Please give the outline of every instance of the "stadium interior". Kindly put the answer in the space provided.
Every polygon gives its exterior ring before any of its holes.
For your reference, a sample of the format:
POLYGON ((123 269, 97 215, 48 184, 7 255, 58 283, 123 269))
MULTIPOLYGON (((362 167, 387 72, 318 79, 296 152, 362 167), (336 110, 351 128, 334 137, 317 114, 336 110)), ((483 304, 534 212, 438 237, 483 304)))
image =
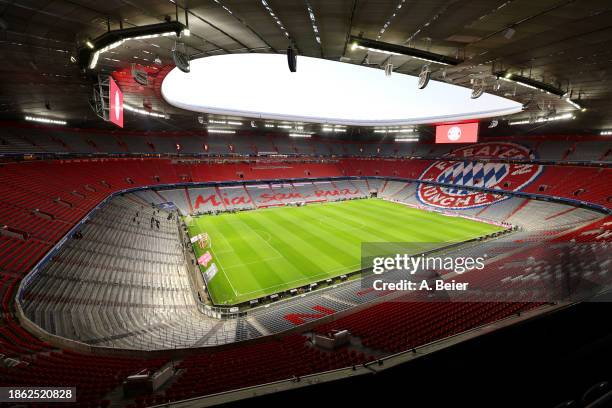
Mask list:
POLYGON ((87 408, 195 407, 300 404, 352 406, 403 404, 412 406, 596 408, 612 406, 612 330, 609 324, 612 278, 612 3, 607 0, 118 0, 99 3, 81 0, 0 0, 0 299, 0 406, 23 407, 71 406, 87 408))

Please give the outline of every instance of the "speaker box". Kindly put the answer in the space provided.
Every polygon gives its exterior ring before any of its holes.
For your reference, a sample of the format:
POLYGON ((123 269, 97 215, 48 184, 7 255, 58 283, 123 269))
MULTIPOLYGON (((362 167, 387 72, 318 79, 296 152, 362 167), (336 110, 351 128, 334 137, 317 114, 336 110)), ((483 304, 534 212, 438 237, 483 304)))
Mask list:
POLYGON ((420 72, 417 87, 418 85, 418 89, 424 89, 427 85, 430 79, 431 73, 428 66, 423 66, 423 67, 420 72))
POLYGON ((290 46, 287 50, 287 57, 289 69, 292 73, 297 71, 297 55, 295 50, 290 46))

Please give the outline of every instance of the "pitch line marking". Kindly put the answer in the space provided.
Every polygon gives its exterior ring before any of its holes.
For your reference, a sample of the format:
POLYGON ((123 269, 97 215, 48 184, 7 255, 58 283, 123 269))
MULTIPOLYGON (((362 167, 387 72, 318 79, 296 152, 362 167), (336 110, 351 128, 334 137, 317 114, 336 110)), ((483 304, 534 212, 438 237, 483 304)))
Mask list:
POLYGON ((223 273, 231 288, 234 293, 234 296, 238 297, 240 294, 236 291, 231 282, 220 261, 220 260, 215 253, 211 245, 210 250, 213 255, 216 262, 223 273))
MULTIPOLYGON (((216 261, 216 262, 223 273, 233 292, 235 297, 242 296, 233 286, 232 282, 221 263, 218 254, 215 253, 211 244, 209 248, 216 261)), ((228 241, 223 234, 219 234, 219 235, 230 249, 223 253, 236 252, 231 249, 232 248, 228 241)), ((197 226, 203 230, 207 230, 199 225, 197 226)), ((201 218, 196 220, 197 225, 201 219, 201 218)))
MULTIPOLYGON (((260 230, 254 229, 251 227, 246 223, 242 221, 241 221, 244 226, 245 226, 255 233, 262 241, 266 243, 266 245, 270 248, 276 253, 278 257, 285 258, 277 249, 273 246, 258 232, 260 230)), ((268 232, 269 239, 271 240, 271 236, 268 232)))
POLYGON ((227 270, 233 269, 241 267, 245 265, 250 265, 260 263, 265 263, 263 262, 279 259, 283 259, 285 258, 279 256, 275 256, 273 257, 269 257, 249 262, 245 262, 232 266, 225 268, 227 270))
MULTIPOLYGON (((360 263, 354 265, 335 269, 315 275, 312 275, 307 278, 302 278, 290 281, 285 282, 282 284, 272 286, 268 286, 264 289, 257 290, 243 293, 242 295, 249 295, 255 293, 262 292, 268 289, 276 288, 282 286, 305 280, 307 284, 312 282, 312 278, 316 278, 320 276, 329 276, 334 273, 342 270, 347 269, 347 273, 353 272, 356 270, 352 268, 362 265, 360 263)), ((333 276, 336 277, 338 276, 333 276)), ((263 295, 266 296, 268 295, 263 295)))

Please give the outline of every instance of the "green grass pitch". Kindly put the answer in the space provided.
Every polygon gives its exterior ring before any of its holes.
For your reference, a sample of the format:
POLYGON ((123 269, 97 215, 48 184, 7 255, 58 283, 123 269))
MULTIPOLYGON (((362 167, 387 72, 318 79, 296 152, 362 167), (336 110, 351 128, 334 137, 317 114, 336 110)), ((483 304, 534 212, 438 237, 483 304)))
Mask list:
MULTIPOLYGON (((196 217, 186 217, 190 235, 194 236, 202 232, 208 232, 212 244, 211 253, 219 271, 209 283, 209 292, 216 305, 232 305, 358 270, 361 264, 361 242, 458 242, 500 230, 499 227, 458 217, 450 217, 378 199, 364 199, 320 204, 312 204, 302 207, 283 207, 196 217)), ((197 257, 206 251, 194 245, 197 257)))

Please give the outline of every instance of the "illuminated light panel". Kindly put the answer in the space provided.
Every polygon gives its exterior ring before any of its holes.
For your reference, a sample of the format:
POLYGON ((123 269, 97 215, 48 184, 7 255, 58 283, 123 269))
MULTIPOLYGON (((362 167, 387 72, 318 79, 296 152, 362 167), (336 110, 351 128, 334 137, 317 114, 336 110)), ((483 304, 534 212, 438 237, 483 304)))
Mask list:
POLYGON ((68 124, 67 123, 67 122, 63 120, 59 120, 41 117, 25 116, 25 121, 30 121, 47 124, 64 125, 68 124))
POLYGON ((578 103, 574 101, 569 98, 568 98, 564 100, 566 100, 566 101, 575 108, 584 112, 585 110, 586 112, 586 108, 582 106, 578 103))
POLYGON ((288 39, 290 36, 286 29, 284 25, 267 2, 266 0, 261 0, 261 3, 266 10, 269 14, 274 20, 280 29, 288 39))
POLYGON ((323 132, 344 133, 348 130, 347 129, 343 127, 333 126, 335 127, 327 126, 323 126, 322 129, 323 132))
POLYGON ((221 120, 209 119, 208 122, 210 124, 230 125, 233 126, 241 126, 243 123, 239 121, 229 121, 221 120))
POLYGON ((507 124, 512 125, 518 125, 536 123, 540 123, 560 120, 564 120, 575 119, 574 115, 570 113, 566 113, 566 114, 559 115, 547 118, 538 118, 534 121, 532 122, 528 119, 523 120, 511 121, 507 124))
POLYGON ((191 61, 191 71, 188 75, 175 68, 165 78, 162 85, 162 95, 169 104, 187 110, 221 115, 238 116, 271 120, 286 120, 325 123, 329 125, 378 126, 395 126, 458 121, 514 114, 523 110, 520 103, 498 96, 485 93, 480 99, 470 99, 471 89, 432 80, 426 89, 417 89, 418 77, 397 73, 387 78, 382 70, 328 60, 299 56, 300 71, 293 73, 287 70, 285 54, 257 54, 253 53, 212 56, 191 61))
POLYGON ((212 128, 208 128, 207 131, 208 133, 213 134, 235 134, 236 132, 235 130, 219 129, 212 128))
POLYGON ((132 106, 124 103, 123 106, 124 110, 125 110, 142 115, 167 119, 169 118, 169 115, 160 112, 150 111, 132 106))
MULTIPOLYGON (((176 32, 165 32, 165 33, 145 35, 121 39, 117 41, 95 51, 91 57, 89 65, 89 69, 95 69, 100 56, 101 55, 114 49, 120 46, 127 41, 134 40, 139 40, 150 39, 160 37, 176 36, 176 32)), ((90 48, 94 49, 93 44, 90 48)))
MULTIPOLYGON (((354 50, 355 49, 359 49, 374 52, 386 54, 391 55, 398 55, 396 56, 402 55, 402 54, 390 51, 375 48, 362 46, 355 43, 351 48, 354 50)), ((421 58, 416 58, 419 59, 421 58)))
POLYGON ((391 128, 389 129, 376 129, 375 128, 374 133, 384 133, 382 134, 391 133, 412 133, 416 130, 413 128, 399 128, 395 129, 391 128))
POLYGON ((316 40, 318 44, 321 44, 321 40, 315 16, 314 11, 310 3, 306 0, 306 4, 311 23, 315 37, 315 41, 316 40))

